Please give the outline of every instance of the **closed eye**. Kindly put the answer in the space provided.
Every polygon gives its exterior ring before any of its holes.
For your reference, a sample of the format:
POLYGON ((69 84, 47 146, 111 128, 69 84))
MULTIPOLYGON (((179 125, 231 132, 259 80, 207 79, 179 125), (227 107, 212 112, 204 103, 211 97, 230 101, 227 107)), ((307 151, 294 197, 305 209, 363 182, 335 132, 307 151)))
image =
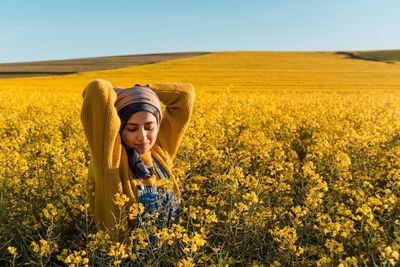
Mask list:
MULTIPOLYGON (((130 128, 132 129, 127 129, 128 131, 133 132, 137 130, 137 128, 132 128, 134 129, 130 128)), ((154 129, 154 127, 148 127, 150 128, 146 128, 144 129, 150 131, 154 129)))

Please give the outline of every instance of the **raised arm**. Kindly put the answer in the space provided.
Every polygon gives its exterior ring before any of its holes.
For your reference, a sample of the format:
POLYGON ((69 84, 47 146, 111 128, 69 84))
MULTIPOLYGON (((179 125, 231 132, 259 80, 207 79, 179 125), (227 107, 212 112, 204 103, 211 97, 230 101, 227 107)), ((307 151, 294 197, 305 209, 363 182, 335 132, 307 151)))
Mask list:
POLYGON ((94 189, 95 195, 91 197, 91 209, 94 213, 94 221, 104 230, 104 226, 110 228, 114 226, 115 222, 111 213, 118 214, 118 208, 113 202, 114 195, 118 192, 122 192, 122 187, 118 169, 121 157, 121 147, 119 133, 120 121, 116 110, 114 106, 117 96, 110 82, 103 80, 94 80, 87 85, 82 94, 83 102, 81 112, 81 120, 86 138, 89 144, 90 152, 90 159, 89 178, 94 181, 94 189))
POLYGON ((195 96, 195 91, 192 85, 188 83, 155 83, 148 86, 156 93, 162 103, 166 106, 158 135, 157 140, 158 144, 168 156, 171 163, 176 155, 178 148, 192 113, 195 96))

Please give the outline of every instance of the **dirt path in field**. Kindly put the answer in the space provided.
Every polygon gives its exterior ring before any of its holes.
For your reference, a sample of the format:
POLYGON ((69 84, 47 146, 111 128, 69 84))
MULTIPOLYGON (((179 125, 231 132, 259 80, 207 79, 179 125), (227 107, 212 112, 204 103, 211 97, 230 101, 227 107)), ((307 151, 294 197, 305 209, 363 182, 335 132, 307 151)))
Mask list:
POLYGON ((183 52, 181 53, 166 53, 152 54, 134 55, 116 56, 102 57, 86 58, 61 60, 43 61, 11 63, 6 63, 0 64, 0 78, 21 77, 43 76, 60 75, 71 74, 80 72, 112 69, 125 67, 135 65, 139 65, 150 64, 162 61, 185 57, 190 57, 209 53, 207 52, 183 52))

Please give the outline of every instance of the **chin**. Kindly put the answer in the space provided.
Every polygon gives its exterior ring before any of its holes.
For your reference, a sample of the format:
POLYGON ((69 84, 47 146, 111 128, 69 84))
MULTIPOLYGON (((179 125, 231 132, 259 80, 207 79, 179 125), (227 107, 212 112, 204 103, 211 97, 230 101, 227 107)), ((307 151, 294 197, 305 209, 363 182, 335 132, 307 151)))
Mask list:
POLYGON ((150 149, 146 148, 135 148, 138 152, 139 154, 143 154, 148 152, 150 149))

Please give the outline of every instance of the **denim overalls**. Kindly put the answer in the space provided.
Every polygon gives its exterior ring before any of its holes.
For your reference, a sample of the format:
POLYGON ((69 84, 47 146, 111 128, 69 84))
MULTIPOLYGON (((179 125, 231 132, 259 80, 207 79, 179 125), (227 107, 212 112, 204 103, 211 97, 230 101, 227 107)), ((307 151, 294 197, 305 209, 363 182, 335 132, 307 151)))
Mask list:
MULTIPOLYGON (((137 217, 134 228, 139 228, 142 222, 148 221, 146 214, 154 214, 159 211, 159 215, 157 219, 157 225, 158 229, 164 228, 166 227, 170 228, 173 223, 179 223, 179 211, 178 202, 174 191, 167 192, 166 186, 162 186, 157 188, 151 185, 137 185, 137 195, 138 197, 137 202, 142 204, 144 208, 144 212, 137 217)), ((153 163, 155 170, 158 174, 161 179, 169 179, 168 175, 163 168, 154 157, 152 157, 153 163)))

